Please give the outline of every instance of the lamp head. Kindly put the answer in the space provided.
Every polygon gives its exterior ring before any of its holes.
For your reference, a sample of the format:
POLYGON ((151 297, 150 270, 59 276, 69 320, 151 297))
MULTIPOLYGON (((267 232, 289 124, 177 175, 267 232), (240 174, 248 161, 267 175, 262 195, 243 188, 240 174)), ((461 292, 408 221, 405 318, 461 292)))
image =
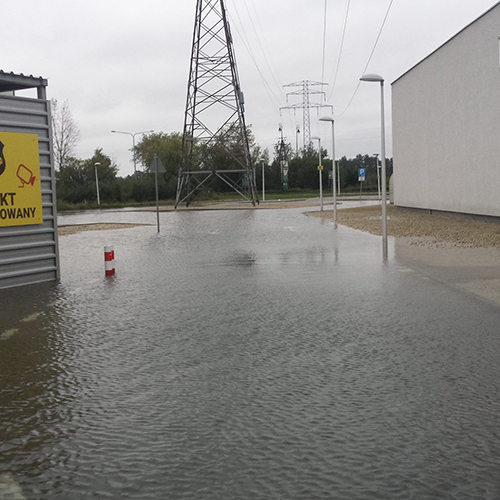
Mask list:
POLYGON ((309 139, 314 140, 319 140, 320 142, 321 138, 317 136, 313 136, 309 139))
POLYGON ((324 117, 320 117, 319 120, 321 121, 328 122, 332 122, 332 123, 334 122, 334 118, 333 117, 325 116, 324 117))
POLYGON ((360 79, 361 81, 370 82, 377 82, 382 83, 384 82, 384 78, 381 76, 377 74, 371 73, 370 73, 363 75, 360 79))

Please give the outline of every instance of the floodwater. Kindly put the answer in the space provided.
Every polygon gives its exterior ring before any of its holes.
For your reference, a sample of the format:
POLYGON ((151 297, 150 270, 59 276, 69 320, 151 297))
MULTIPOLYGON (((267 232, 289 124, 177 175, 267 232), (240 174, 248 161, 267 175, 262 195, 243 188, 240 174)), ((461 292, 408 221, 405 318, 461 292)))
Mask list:
POLYGON ((83 499, 305 499, 500 499, 500 308, 429 278, 396 261, 392 245, 388 263, 382 261, 381 239, 304 215, 302 209, 259 211, 163 212, 161 234, 156 234, 154 213, 106 212, 63 216, 59 222, 142 222, 154 225, 119 230, 87 232, 60 238, 62 282, 0 292, 0 499, 74 500, 83 499), (115 246, 117 275, 113 278, 104 278, 103 248, 107 243, 115 246))

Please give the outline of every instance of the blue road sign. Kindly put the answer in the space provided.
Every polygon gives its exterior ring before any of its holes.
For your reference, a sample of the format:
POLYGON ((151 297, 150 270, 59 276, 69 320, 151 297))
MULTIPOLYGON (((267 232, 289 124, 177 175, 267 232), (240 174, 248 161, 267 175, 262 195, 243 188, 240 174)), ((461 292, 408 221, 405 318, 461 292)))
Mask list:
POLYGON ((366 175, 366 168, 359 168, 358 177, 358 181, 361 182, 365 181, 366 175))

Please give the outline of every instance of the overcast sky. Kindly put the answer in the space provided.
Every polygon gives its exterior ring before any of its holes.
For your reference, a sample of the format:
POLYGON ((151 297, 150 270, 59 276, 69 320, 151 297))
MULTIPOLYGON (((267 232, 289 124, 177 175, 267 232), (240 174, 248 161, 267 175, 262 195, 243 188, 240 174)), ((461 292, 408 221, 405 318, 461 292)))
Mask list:
MULTIPOLYGON (((91 157, 95 148, 102 148, 119 166, 121 176, 133 173, 131 154, 132 138, 126 135, 112 134, 111 130, 134 132, 149 130, 168 132, 182 132, 196 0, 84 0, 24 0, 20 2, 4 2, 2 6, 2 52, 0 70, 49 78, 48 96, 68 102, 81 133, 78 154, 81 158, 91 157)), ((284 94, 297 89, 283 89, 284 84, 305 80, 327 82, 327 103, 335 107, 337 157, 380 152, 380 126, 379 89, 375 84, 363 83, 350 106, 346 109, 368 60, 391 0, 327 0, 326 55, 323 67, 323 44, 325 0, 226 0, 234 41, 237 64, 246 101, 246 122, 251 124, 258 144, 271 151, 278 137, 278 124, 282 122, 287 140, 295 147, 295 125, 302 125, 302 114, 279 110, 287 104, 284 94), (349 3, 349 12, 340 64, 338 60, 346 10, 349 3), (332 85, 338 64, 337 80, 332 94, 332 85)), ((387 81, 388 156, 392 155, 390 107, 390 83, 495 4, 497 0, 394 0, 376 50, 367 71, 381 74, 387 81)), ((311 134, 321 136, 327 149, 331 149, 331 127, 318 121, 318 113, 311 109, 311 134)), ((300 97, 291 97, 288 104, 300 103, 300 97)))

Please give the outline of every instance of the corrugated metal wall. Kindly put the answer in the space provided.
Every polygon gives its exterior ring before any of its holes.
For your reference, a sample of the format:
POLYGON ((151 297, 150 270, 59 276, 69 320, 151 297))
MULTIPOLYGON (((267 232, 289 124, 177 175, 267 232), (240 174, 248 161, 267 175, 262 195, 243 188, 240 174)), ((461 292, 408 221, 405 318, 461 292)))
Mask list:
POLYGON ((59 267, 56 200, 55 193, 55 184, 51 138, 50 102, 45 99, 34 99, 0 95, 0 131, 37 134, 39 142, 40 162, 40 175, 42 190, 43 224, 14 227, 0 227, 0 288, 9 287, 59 279, 59 267))

